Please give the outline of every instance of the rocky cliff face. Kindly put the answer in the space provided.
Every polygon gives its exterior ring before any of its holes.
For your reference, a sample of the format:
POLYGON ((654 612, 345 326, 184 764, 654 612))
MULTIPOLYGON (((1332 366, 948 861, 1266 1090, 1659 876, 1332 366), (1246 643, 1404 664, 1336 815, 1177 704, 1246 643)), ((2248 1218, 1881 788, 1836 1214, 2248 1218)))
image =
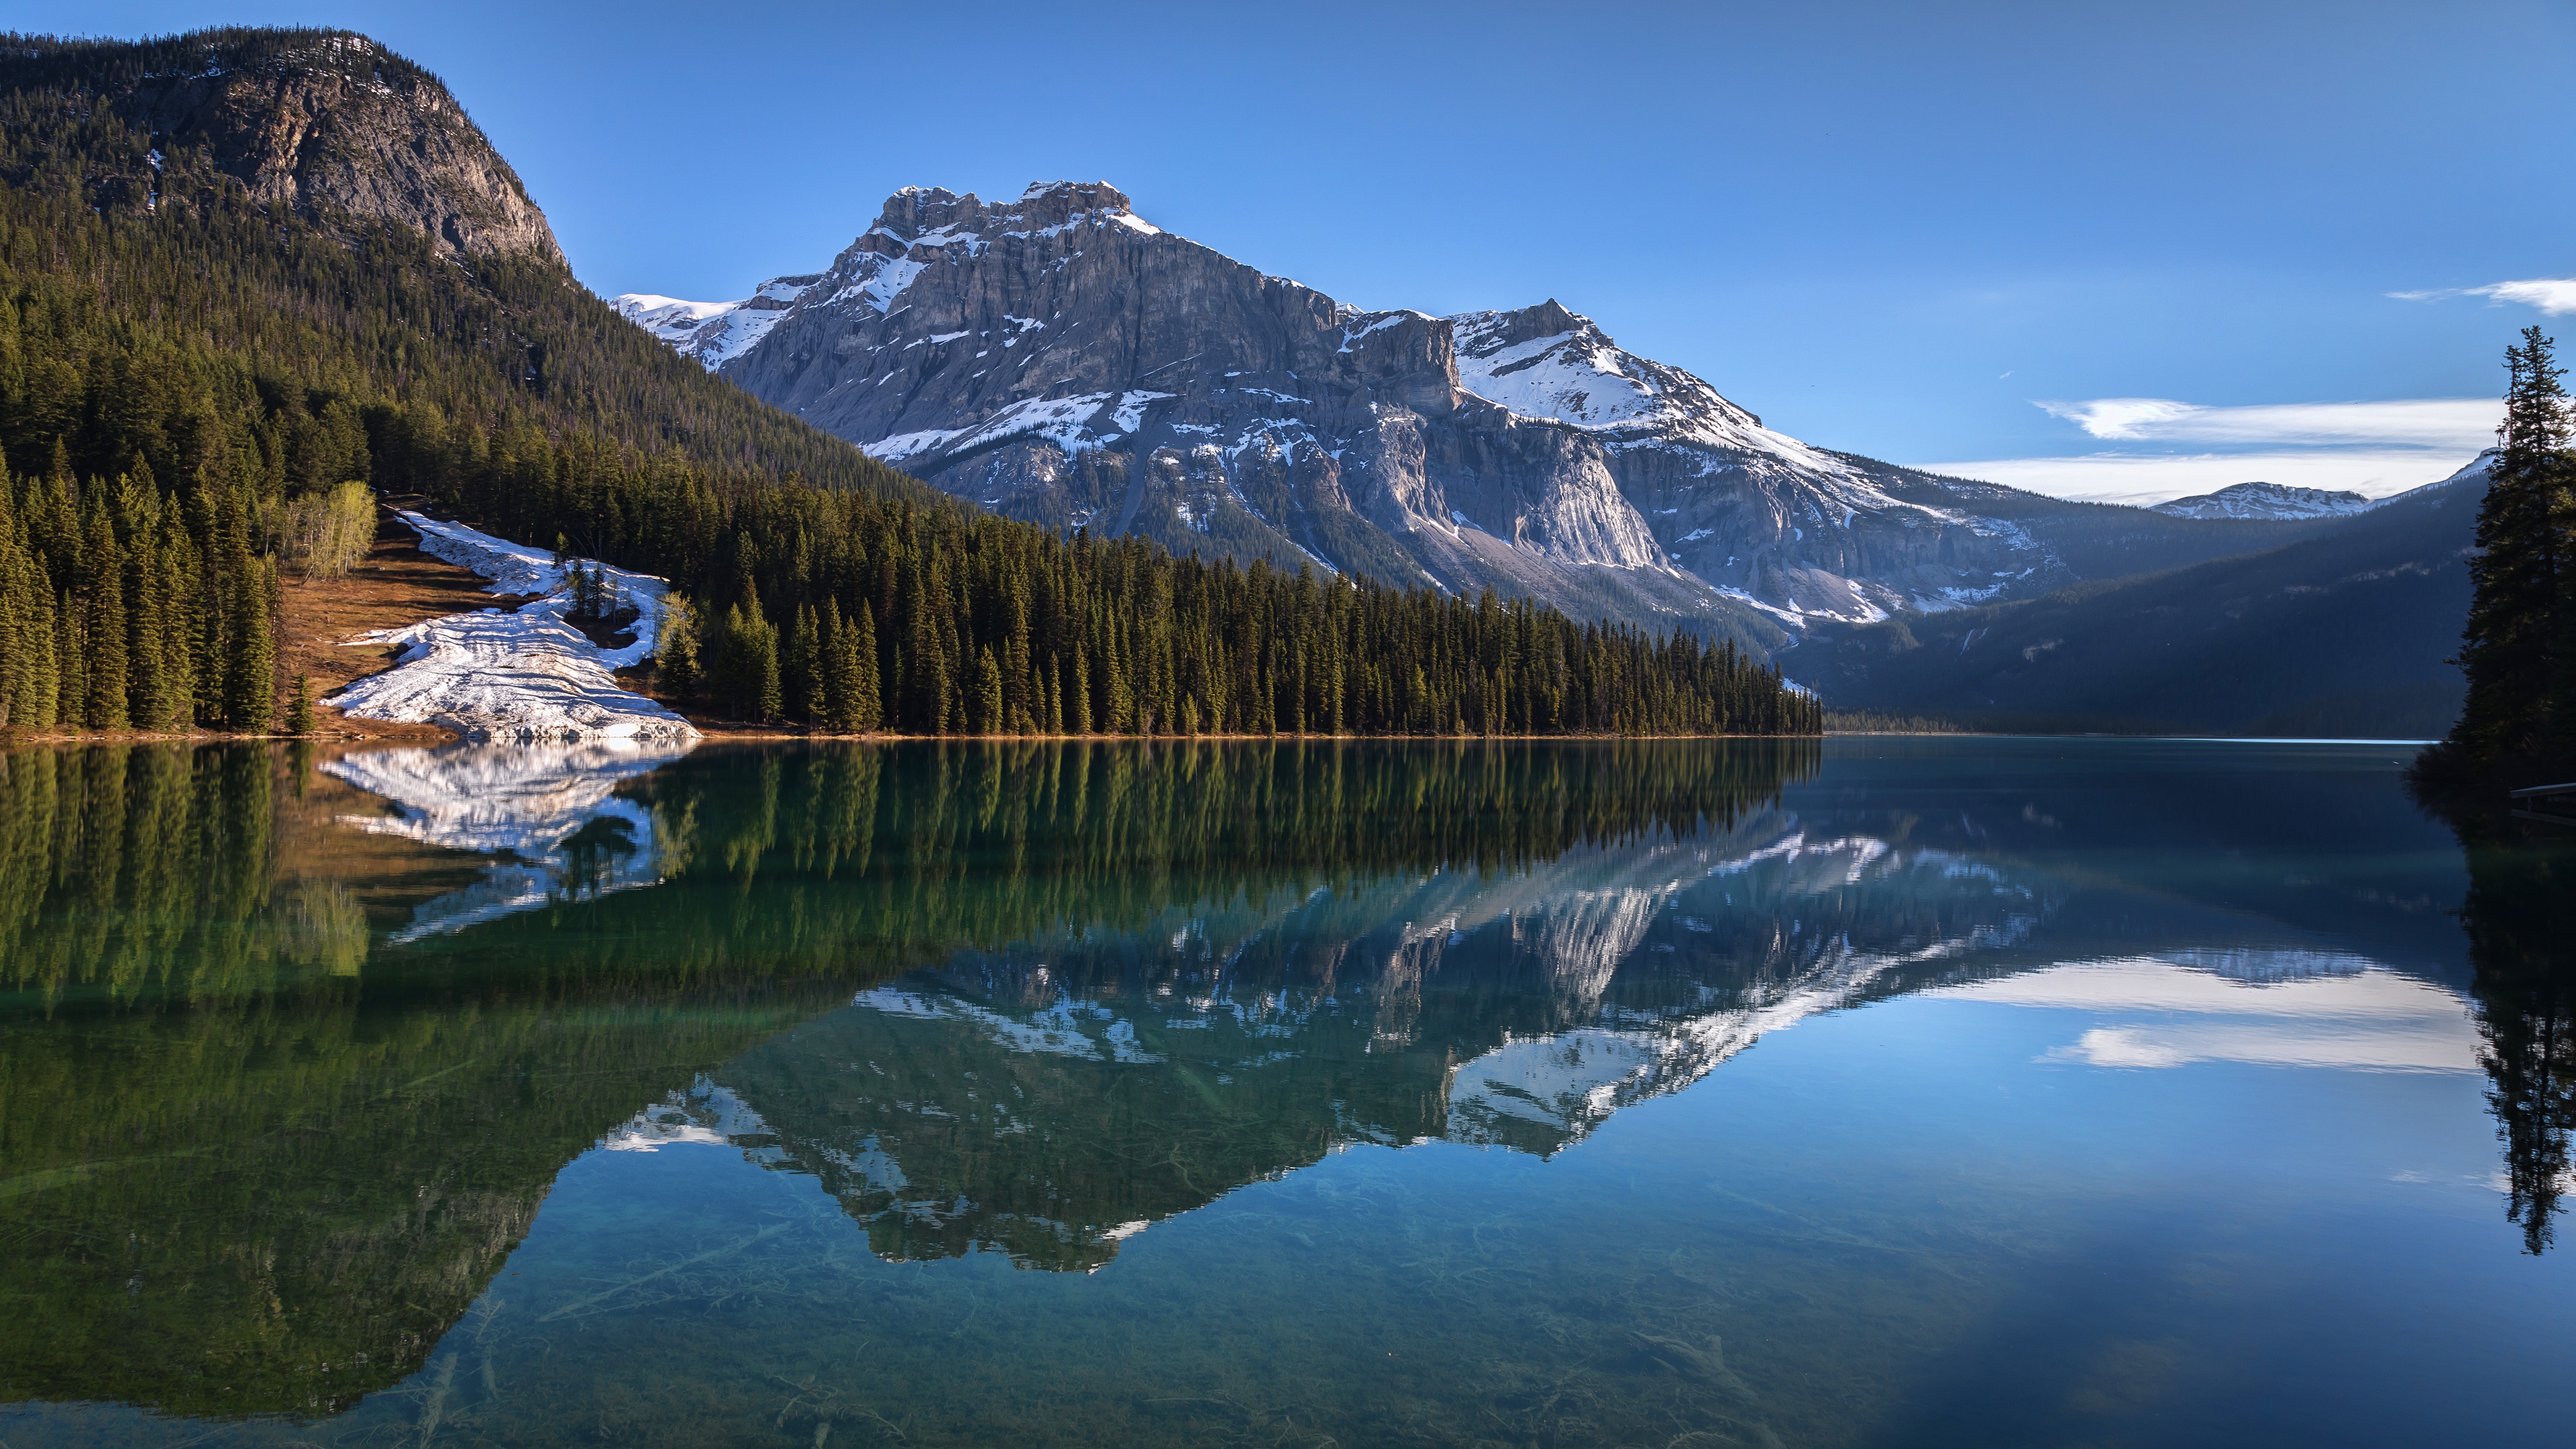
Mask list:
MULTIPOLYGON (((1703 627, 1777 645, 1815 621, 1864 622, 1985 601, 2076 577, 2056 534, 2099 525, 2078 506, 1831 453, 1781 435, 1689 373, 1623 352, 1589 320, 1555 303, 1443 319, 1412 311, 1363 312, 1152 226, 1106 182, 1037 184, 1009 203, 907 187, 824 273, 775 279, 745 302, 704 304, 642 294, 614 299, 631 318, 748 390, 942 487, 1007 515, 1237 557, 1300 561, 1465 592, 1492 585, 1586 614, 1703 627)), ((2155 538, 2192 525, 2154 518, 2155 538)))
POLYGON ((471 257, 531 253, 560 265, 564 260, 550 229, 516 175, 435 76, 363 36, 339 31, 211 30, 142 44, 15 38, 2 64, 95 88, 125 122, 150 131, 159 153, 202 146, 213 163, 263 201, 286 205, 327 224, 338 214, 399 222, 421 229, 443 251, 471 257))

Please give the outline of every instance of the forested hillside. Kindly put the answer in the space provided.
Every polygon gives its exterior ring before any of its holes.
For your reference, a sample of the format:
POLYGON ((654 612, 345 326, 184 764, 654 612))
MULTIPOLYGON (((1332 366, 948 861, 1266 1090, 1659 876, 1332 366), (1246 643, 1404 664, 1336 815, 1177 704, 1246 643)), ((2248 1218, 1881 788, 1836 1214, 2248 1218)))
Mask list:
POLYGON ((1815 634, 1785 662, 1840 708, 1931 716, 1991 729, 2149 731, 2426 738, 2441 733, 2459 705, 2461 677, 2449 661, 2469 596, 2467 562, 2483 472, 2474 466, 2452 479, 2390 500, 2287 546, 2131 578, 2080 583, 2037 598, 1815 634))
POLYGON ((140 44, 0 38, 0 496, 0 709, 16 728, 269 728, 285 685, 274 669, 279 572, 315 563, 297 541, 336 485, 355 479, 517 536, 668 576, 698 602, 703 661, 676 647, 669 684, 721 715, 916 731, 1813 732, 1814 704, 1738 653, 1524 606, 1176 559, 1147 544, 1106 545, 978 515, 699 371, 577 285, 544 230, 507 204, 517 181, 428 73, 354 34, 318 31, 217 31, 140 44), (481 187, 483 228, 423 215, 423 199, 481 187), (303 152, 281 153, 262 119, 281 107, 313 122, 303 152), (312 147, 332 146, 334 165, 385 168, 370 184, 322 186, 312 147), (351 152, 410 135, 437 165, 351 152))

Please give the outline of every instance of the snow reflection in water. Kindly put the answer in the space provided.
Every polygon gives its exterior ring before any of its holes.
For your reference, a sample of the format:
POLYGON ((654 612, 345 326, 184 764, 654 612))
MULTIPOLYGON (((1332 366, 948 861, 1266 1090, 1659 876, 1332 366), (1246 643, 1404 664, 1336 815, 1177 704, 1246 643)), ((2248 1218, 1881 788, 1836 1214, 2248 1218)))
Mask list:
POLYGON ((477 883, 418 905, 411 922, 388 938, 397 945, 560 901, 656 884, 663 878, 661 839, 651 807, 614 794, 618 786, 689 752, 683 743, 613 739, 566 745, 500 746, 468 744, 343 755, 321 766, 325 773, 396 804, 395 816, 340 815, 341 825, 474 853, 500 855, 477 883))

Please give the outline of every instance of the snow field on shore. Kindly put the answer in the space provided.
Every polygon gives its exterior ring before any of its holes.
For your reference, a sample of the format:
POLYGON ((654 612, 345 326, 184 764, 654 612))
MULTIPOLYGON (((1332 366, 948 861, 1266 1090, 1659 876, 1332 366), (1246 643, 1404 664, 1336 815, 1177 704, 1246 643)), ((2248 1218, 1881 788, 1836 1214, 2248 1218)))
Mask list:
POLYGON ((666 616, 667 581, 578 558, 558 567, 551 553, 405 510, 397 515, 420 535, 421 550, 492 580, 491 593, 541 596, 513 611, 497 608, 430 619, 398 629, 371 631, 341 642, 345 645, 403 644, 394 669, 352 683, 330 701, 349 718, 438 724, 470 740, 510 743, 618 740, 694 742, 699 733, 676 713, 616 683, 612 671, 639 663, 654 652, 666 616), (572 606, 571 569, 599 568, 612 600, 638 610, 630 643, 612 650, 595 644, 565 619, 572 606))

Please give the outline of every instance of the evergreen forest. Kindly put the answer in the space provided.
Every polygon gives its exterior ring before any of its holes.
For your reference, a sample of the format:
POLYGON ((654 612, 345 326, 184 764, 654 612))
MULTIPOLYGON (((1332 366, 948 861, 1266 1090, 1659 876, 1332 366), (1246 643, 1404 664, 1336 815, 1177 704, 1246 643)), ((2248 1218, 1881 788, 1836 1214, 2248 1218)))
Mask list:
POLYGON ((122 87, 206 65, 261 71, 406 64, 375 50, 350 59, 318 31, 222 31, 136 44, 15 37, 0 42, 0 671, 0 724, 27 730, 273 729, 287 686, 277 668, 280 577, 344 567, 349 482, 502 534, 673 579, 690 622, 663 647, 657 692, 709 715, 834 729, 912 733, 1803 734, 1821 731, 1821 707, 1730 644, 1575 618, 1527 603, 1171 555, 1150 543, 1059 534, 982 515, 706 375, 612 312, 551 258, 450 255, 403 223, 257 201, 204 146, 163 150, 118 108, 122 87))

